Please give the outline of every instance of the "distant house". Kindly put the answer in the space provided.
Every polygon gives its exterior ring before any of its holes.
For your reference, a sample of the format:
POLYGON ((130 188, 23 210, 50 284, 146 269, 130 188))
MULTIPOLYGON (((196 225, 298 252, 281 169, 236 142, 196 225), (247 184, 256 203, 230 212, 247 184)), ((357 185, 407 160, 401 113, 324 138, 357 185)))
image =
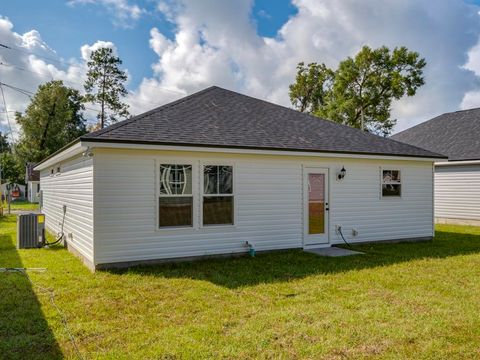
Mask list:
POLYGON ((30 202, 35 203, 39 202, 40 186, 40 172, 35 170, 34 171, 35 163, 27 163, 26 168, 26 172, 25 179, 27 191, 27 200, 30 202))
POLYGON ((246 253, 250 244, 258 251, 294 248, 310 249, 343 243, 339 229, 347 240, 353 243, 388 240, 431 239, 434 234, 433 217, 433 164, 445 156, 315 117, 287 108, 217 87, 210 88, 84 136, 35 166, 41 173, 42 201, 48 229, 57 233, 64 218, 64 231, 68 246, 92 269, 213 255, 246 253))
POLYGON ((7 196, 9 193, 12 201, 20 200, 24 200, 25 198, 25 189, 26 189, 25 185, 14 183, 4 183, 0 185, 1 200, 4 201, 7 199, 7 196))
POLYGON ((435 163, 435 217, 437 222, 480 225, 480 108, 444 114, 392 136, 393 139, 447 155, 448 161, 439 161, 435 163))

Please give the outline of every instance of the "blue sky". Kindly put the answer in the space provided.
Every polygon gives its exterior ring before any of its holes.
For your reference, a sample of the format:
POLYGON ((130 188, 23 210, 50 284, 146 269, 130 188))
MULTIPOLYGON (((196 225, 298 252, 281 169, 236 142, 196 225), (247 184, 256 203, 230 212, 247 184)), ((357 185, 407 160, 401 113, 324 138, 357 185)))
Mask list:
MULTIPOLYGON (((43 1, 33 0, 16 0, 3 2, 0 9, 0 15, 6 16, 13 22, 15 32, 24 33, 34 29, 40 32, 43 40, 63 58, 78 58, 80 45, 94 43, 99 40, 111 41, 117 45, 120 57, 131 75, 129 86, 133 88, 137 86, 142 78, 151 74, 151 65, 156 59, 156 55, 149 46, 150 29, 156 27, 169 38, 173 38, 175 25, 169 22, 162 13, 155 10, 157 3, 151 0, 135 1, 141 7, 147 9, 148 13, 133 25, 126 27, 114 23, 109 19, 114 15, 106 8, 91 4, 85 4, 69 5, 66 1, 56 0, 43 1)), ((273 37, 290 16, 296 14, 296 8, 287 0, 261 0, 255 2, 251 14, 260 35, 273 37)))
MULTIPOLYGON (((3 42, 13 44, 19 52, 0 48, 0 78, 5 83, 31 91, 49 79, 59 79, 81 91, 86 71, 85 63, 92 50, 107 45, 117 51, 129 76, 127 101, 132 114, 137 114, 212 85, 217 85, 290 107, 288 85, 294 81, 296 66, 299 61, 325 63, 333 68, 346 56, 353 56, 363 46, 406 46, 426 58, 425 84, 414 97, 393 102, 392 116, 398 120, 396 132, 445 112, 480 106, 480 30, 479 1, 463 0, 436 0, 433 7, 431 0, 203 0, 52 0, 48 1, 16 0, 2 2, 0 9, 0 38, 3 42)), ((23 111, 30 101, 27 96, 6 88, 7 111, 23 111)), ((6 131, 7 121, 5 114, 0 117, 0 130, 6 131)), ((87 115, 93 121, 95 111, 87 115)))

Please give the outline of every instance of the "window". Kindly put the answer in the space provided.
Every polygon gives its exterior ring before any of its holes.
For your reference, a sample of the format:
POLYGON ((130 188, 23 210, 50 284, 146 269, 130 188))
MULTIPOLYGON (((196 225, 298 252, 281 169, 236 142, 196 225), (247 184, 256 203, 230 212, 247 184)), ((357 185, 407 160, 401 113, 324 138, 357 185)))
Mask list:
POLYGON ((401 172, 398 170, 382 170, 382 197, 389 197, 393 196, 400 197, 401 195, 401 172))
POLYGON ((233 210, 234 206, 233 185, 233 166, 213 165, 206 165, 203 170, 203 225, 218 225, 233 224, 233 210))
POLYGON ((192 165, 161 164, 160 167, 159 220, 159 227, 189 227, 193 226, 193 206, 192 183, 192 165))

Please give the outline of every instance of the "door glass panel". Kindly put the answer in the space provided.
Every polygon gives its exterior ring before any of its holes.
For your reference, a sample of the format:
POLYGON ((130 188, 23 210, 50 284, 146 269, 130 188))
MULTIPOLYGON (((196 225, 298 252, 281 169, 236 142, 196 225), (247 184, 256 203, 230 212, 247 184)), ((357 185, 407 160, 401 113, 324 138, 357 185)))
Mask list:
POLYGON ((323 234, 325 230, 325 181, 324 174, 315 174, 311 173, 313 174, 308 174, 308 204, 309 210, 308 218, 309 224, 309 234, 323 234))

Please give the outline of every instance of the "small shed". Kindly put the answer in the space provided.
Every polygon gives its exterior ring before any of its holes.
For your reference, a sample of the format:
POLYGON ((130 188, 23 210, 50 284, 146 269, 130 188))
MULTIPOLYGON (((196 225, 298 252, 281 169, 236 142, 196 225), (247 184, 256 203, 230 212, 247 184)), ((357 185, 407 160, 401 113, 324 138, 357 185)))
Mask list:
POLYGON ((40 173, 38 170, 34 170, 36 163, 30 162, 26 164, 26 169, 25 180, 26 186, 27 200, 32 203, 39 203, 40 187, 40 173))

